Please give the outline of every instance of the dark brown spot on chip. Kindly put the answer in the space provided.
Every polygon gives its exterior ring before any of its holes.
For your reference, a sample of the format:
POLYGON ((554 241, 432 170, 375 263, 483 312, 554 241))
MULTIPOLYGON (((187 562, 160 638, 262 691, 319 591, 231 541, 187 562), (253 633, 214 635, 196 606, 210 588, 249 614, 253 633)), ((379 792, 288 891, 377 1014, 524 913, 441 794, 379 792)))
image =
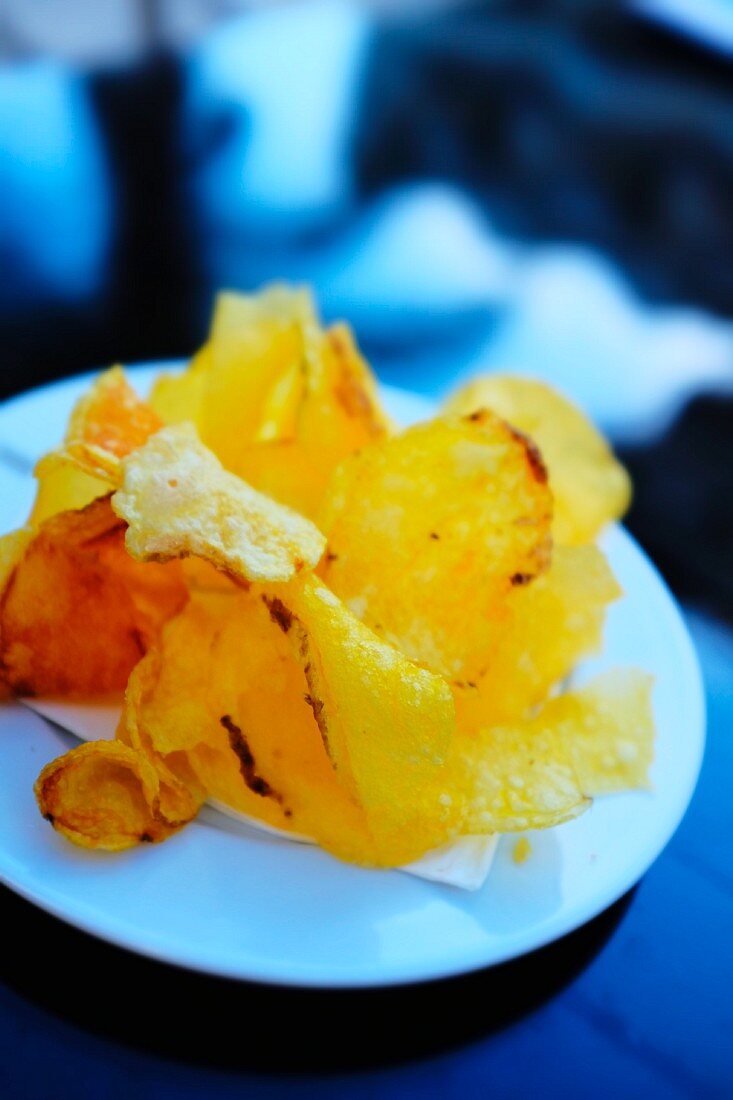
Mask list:
POLYGON ((511 576, 510 581, 513 586, 521 586, 529 584, 533 579, 533 574, 522 572, 517 572, 511 576))
POLYGON ((324 705, 323 701, 313 696, 309 693, 305 693, 304 698, 305 700, 310 707, 317 722, 319 721, 324 705))
POLYGON ((263 600, 268 608, 272 621, 276 623, 284 633, 288 633, 293 623, 293 615, 279 598, 263 596, 263 600))
POLYGON ((548 476, 547 469, 539 449, 533 440, 524 433, 514 427, 510 424, 506 424, 512 436, 523 445, 525 451, 525 455, 532 474, 536 481, 541 484, 547 484, 548 480, 548 476))
POLYGON ((263 777, 257 773, 255 760, 246 737, 240 728, 229 715, 222 715, 219 722, 227 732, 230 747, 237 757, 239 761, 240 772, 248 788, 261 797, 269 797, 278 802, 282 801, 280 796, 263 777))

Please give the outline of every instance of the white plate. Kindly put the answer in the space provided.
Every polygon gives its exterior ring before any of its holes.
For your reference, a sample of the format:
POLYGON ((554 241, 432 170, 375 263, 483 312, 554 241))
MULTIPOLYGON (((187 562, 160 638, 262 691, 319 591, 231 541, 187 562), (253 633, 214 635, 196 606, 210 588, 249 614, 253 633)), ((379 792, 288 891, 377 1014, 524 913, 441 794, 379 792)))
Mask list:
MULTIPOLYGON (((473 895, 396 873, 369 871, 339 863, 321 851, 259 834, 243 835, 239 826, 218 817, 195 823, 164 844, 112 856, 75 849, 40 819, 31 788, 40 767, 74 740, 18 704, 0 707, 0 877, 12 889, 60 918, 116 944, 179 965, 232 978, 313 987, 376 986, 438 978, 496 964, 539 947, 576 928, 613 903, 641 877, 674 833, 693 793, 704 747, 704 703, 697 661, 682 619, 661 578, 627 533, 615 527, 603 542, 626 595, 610 611, 603 656, 583 665, 583 677, 611 664, 640 665, 656 676, 654 703, 658 731, 652 793, 635 792, 598 800, 587 814, 556 829, 530 835, 532 857, 520 867, 511 860, 513 839, 502 839, 486 886, 473 895)), ((33 492, 28 470, 35 457, 61 438, 69 407, 87 381, 74 379, 16 398, 0 408, 0 531, 23 522, 33 492)), ((385 395, 392 414, 406 423, 430 411, 422 399, 390 389, 385 395)), ((141 367, 136 379, 144 391, 152 371, 141 367)))

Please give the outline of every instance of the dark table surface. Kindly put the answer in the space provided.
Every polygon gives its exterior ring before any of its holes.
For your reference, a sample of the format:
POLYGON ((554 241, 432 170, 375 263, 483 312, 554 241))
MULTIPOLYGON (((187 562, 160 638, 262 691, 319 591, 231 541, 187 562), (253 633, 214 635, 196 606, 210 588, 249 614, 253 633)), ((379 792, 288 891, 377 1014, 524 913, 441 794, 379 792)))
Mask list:
POLYGON ((41 913, 6 891, 0 896, 3 925, 0 984, 0 1095, 4 1098, 124 1100, 135 1098, 327 1096, 386 1097, 490 1095, 723 1097, 733 1095, 733 998, 733 860, 730 853, 733 818, 730 777, 733 773, 733 633, 694 613, 689 619, 705 672, 709 712, 708 748, 693 805, 670 845, 634 891, 594 922, 551 947, 505 967, 456 980, 400 990, 335 994, 276 990, 207 979, 129 955, 86 936, 41 913))

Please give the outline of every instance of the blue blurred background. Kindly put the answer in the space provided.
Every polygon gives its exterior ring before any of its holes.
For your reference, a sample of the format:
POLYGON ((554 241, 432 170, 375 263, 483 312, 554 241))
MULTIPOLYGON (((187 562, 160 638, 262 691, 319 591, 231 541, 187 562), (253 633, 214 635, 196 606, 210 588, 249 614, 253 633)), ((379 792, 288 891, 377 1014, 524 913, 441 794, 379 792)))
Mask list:
POLYGON ((370 0, 301 0, 4 0, 0 20, 0 396, 109 362, 188 355, 203 338, 214 292, 219 287, 253 288, 276 277, 314 283, 326 318, 346 317, 382 379, 436 395, 477 370, 509 369, 546 377, 580 401, 609 433, 633 473, 637 492, 629 523, 685 601, 706 672, 711 710, 710 752, 693 812, 671 852, 687 870, 657 879, 638 934, 647 945, 674 1051, 619 1004, 621 1027, 639 1028, 672 1072, 679 1053, 684 1095, 729 1095, 719 1035, 733 1024, 701 945, 712 927, 718 977, 733 975, 724 928, 733 928, 732 800, 733 606, 733 0, 370 0), (668 938, 649 945, 683 895, 703 907, 690 934, 698 945, 686 966, 679 921, 664 925, 668 938), (695 998, 698 1021, 673 1013, 674 998, 695 998), (670 955, 680 970, 670 986, 670 955))

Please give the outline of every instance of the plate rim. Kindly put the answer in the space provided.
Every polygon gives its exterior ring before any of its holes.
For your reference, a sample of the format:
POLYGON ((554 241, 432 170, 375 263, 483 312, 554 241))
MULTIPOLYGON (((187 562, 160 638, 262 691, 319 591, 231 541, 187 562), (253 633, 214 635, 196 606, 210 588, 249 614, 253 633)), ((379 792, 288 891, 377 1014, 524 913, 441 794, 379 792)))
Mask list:
MULTIPOLYGON (((346 989, 381 988, 442 980, 499 965, 535 951, 572 933, 609 907, 639 882, 675 834, 692 799, 703 761, 706 737, 706 712, 704 684, 696 651, 678 604, 655 564, 621 525, 611 525, 608 536, 634 557, 654 585, 665 607, 681 659, 685 691, 696 737, 694 758, 675 804, 675 811, 665 829, 645 845, 641 845, 622 876, 609 879, 604 890, 599 890, 573 911, 571 918, 550 923, 534 937, 530 946, 520 944, 497 951, 487 960, 485 945, 472 945, 460 960, 452 957, 416 966, 414 962, 390 967, 390 972, 368 966, 358 977, 351 973, 340 975, 336 968, 328 973, 281 973, 270 958, 259 967, 246 958, 228 966, 225 961, 194 954, 184 958, 174 942, 170 947, 152 940, 141 941, 138 930, 119 927, 114 919, 100 922, 98 915, 87 916, 83 911, 76 911, 8 871, 7 859, 0 846, 0 879, 10 890, 65 923, 114 946, 186 970, 236 981, 245 981, 285 988, 346 989)), ((45 384, 11 398, 0 405, 1 414, 20 408, 28 400, 78 385, 98 373, 94 371, 45 384)), ((389 385, 382 388, 417 402, 429 412, 432 403, 423 395, 389 385)), ((152 364, 141 364, 132 368, 133 375, 143 370, 175 368, 175 360, 152 364)), ((437 889, 454 889, 440 885, 437 889)))

